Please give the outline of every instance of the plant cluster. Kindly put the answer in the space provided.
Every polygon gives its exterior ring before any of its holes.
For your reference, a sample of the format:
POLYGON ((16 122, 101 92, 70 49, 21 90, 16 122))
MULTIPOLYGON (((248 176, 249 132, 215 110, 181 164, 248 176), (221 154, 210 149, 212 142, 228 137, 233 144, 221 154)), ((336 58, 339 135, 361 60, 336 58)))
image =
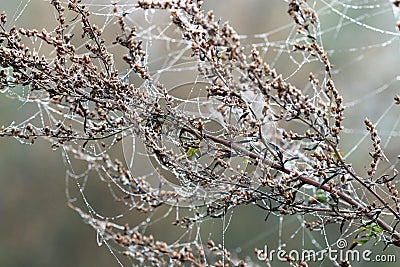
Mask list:
MULTIPOLYGON (((130 208, 145 214, 168 205, 190 205, 194 211, 171 222, 178 227, 188 228, 207 218, 219 218, 235 207, 250 204, 259 206, 265 214, 278 213, 282 216, 298 214, 320 214, 326 221, 305 221, 303 225, 311 230, 321 224, 335 222, 341 225, 351 222, 365 229, 374 229, 371 236, 377 236, 388 245, 400 246, 400 235, 396 228, 400 218, 400 199, 393 183, 398 171, 377 175, 378 161, 387 160, 380 146, 381 141, 373 123, 365 118, 366 129, 370 132, 373 150, 370 154, 372 160, 367 173, 357 173, 344 158, 340 148, 340 137, 345 108, 339 91, 332 76, 332 63, 318 40, 319 19, 316 13, 305 1, 297 0, 288 1, 288 14, 297 26, 299 41, 293 44, 293 53, 302 53, 319 61, 323 74, 321 79, 311 72, 307 79, 318 96, 308 96, 302 89, 287 81, 261 57, 258 48, 247 49, 242 45, 240 36, 228 22, 221 23, 212 12, 202 9, 203 1, 185 0, 152 1, 139 0, 132 10, 161 10, 169 12, 172 24, 180 31, 181 38, 191 49, 191 57, 197 64, 197 74, 207 82, 206 99, 218 103, 218 123, 200 113, 195 115, 183 112, 178 108, 181 101, 163 84, 155 81, 148 69, 148 54, 135 26, 128 26, 126 19, 131 14, 113 3, 119 33, 110 41, 101 28, 92 22, 90 9, 78 0, 59 1, 53 0, 52 4, 57 14, 58 25, 52 31, 18 28, 9 24, 5 13, 1 13, 0 34, 0 86, 7 95, 39 105, 47 116, 40 121, 29 120, 17 125, 3 126, 0 131, 0 137, 14 137, 33 144, 38 137, 51 140, 53 148, 61 147, 68 157, 86 162, 89 170, 95 172, 104 182, 119 187, 119 193, 114 196, 130 208), (162 177, 159 188, 155 189, 145 176, 138 176, 122 161, 107 151, 131 135, 145 146, 157 169, 164 169, 160 176, 173 176, 183 187, 200 189, 213 199, 207 202, 195 193, 188 196, 176 190, 164 189, 162 181, 172 178, 162 177), (40 55, 33 46, 39 42, 46 44, 53 53, 53 57, 40 55), (120 67, 119 60, 123 61, 133 78, 142 82, 141 87, 134 84, 120 67), (370 196, 367 202, 358 197, 354 184, 365 189, 370 196), (79 21, 80 29, 70 30, 70 24, 79 21), (17 94, 21 85, 29 91, 25 95, 17 94), (118 48, 121 53, 110 52, 110 45, 118 48), (383 197, 381 192, 385 192, 391 197, 383 197)), ((119 245, 124 254, 135 264, 162 266, 170 265, 183 266, 188 263, 194 266, 246 265, 245 261, 236 259, 224 247, 213 242, 171 245, 144 234, 127 224, 122 228, 106 219, 96 218, 90 210, 86 212, 79 208, 71 201, 70 206, 107 241, 119 245)), ((365 244, 357 235, 354 239, 354 246, 365 244)), ((304 266, 304 262, 291 258, 291 264, 304 266)), ((394 96, 396 104, 400 103, 399 96, 394 96)))

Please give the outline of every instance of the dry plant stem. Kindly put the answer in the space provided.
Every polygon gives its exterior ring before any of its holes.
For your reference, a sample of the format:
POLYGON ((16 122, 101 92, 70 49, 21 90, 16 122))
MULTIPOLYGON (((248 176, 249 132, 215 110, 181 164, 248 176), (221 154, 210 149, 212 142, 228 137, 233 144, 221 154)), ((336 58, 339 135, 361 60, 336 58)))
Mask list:
POLYGON ((392 233, 393 237, 394 237, 399 240, 400 238, 400 233, 396 232, 393 228, 380 218, 374 218, 374 214, 372 214, 361 204, 346 194, 329 187, 325 185, 321 186, 322 185, 318 182, 309 178, 304 176, 300 176, 299 179, 303 182, 307 184, 315 186, 315 187, 320 188, 327 192, 337 195, 341 199, 343 200, 354 207, 356 207, 369 218, 374 220, 377 224, 387 231, 391 233, 392 233))
MULTIPOLYGON (((385 230, 391 233, 395 238, 400 240, 400 233, 396 232, 393 228, 380 218, 374 218, 374 214, 370 213, 365 206, 355 200, 355 199, 344 193, 327 186, 320 183, 301 174, 298 178, 300 180, 305 184, 311 185, 315 187, 323 190, 337 196, 342 200, 346 202, 357 209, 366 216, 370 219, 374 219, 378 225, 382 227, 385 230)), ((285 168, 278 163, 268 159, 262 157, 255 153, 251 152, 246 149, 231 142, 227 140, 210 134, 204 133, 200 133, 192 129, 188 128, 183 128, 187 131, 195 135, 199 138, 204 138, 209 139, 215 142, 223 145, 243 154, 253 159, 258 160, 271 167, 279 171, 283 172, 287 174, 293 174, 293 172, 285 168)), ((345 164, 346 168, 356 179, 366 187, 370 189, 366 184, 361 181, 359 177, 352 173, 345 164)), ((394 210, 388 207, 397 218, 399 216, 394 210)), ((382 203, 386 206, 388 205, 385 202, 382 203)), ((377 193, 372 190, 376 194, 377 193)), ((378 195, 379 199, 381 199, 378 195)))
MULTIPOLYGON (((330 140, 326 139, 325 138, 326 143, 332 148, 335 154, 339 161, 348 173, 358 182, 372 194, 377 199, 399 220, 400 220, 400 214, 398 213, 391 207, 388 204, 377 192, 373 190, 373 188, 365 183, 361 177, 360 177, 351 170, 348 164, 345 163, 343 158, 341 154, 339 152, 337 148, 330 140)), ((299 116, 295 117, 300 120, 306 124, 314 130, 322 137, 322 133, 313 125, 309 122, 303 118, 299 116)))
MULTIPOLYGON (((0 65, 13 69, 12 76, 8 77, 5 72, 0 72, 0 86, 31 85, 32 90, 47 93, 39 104, 52 116, 40 123, 25 123, 0 129, 0 136, 12 136, 34 142, 37 136, 52 140, 55 147, 65 145, 65 156, 88 162, 87 173, 95 171, 103 182, 113 182, 121 191, 121 196, 109 188, 115 199, 144 214, 154 211, 160 205, 173 203, 177 207, 189 199, 176 188, 162 187, 162 179, 158 188, 146 177, 138 176, 110 152, 112 147, 124 138, 132 135, 142 142, 154 160, 156 170, 161 167, 171 170, 187 192, 192 186, 186 187, 186 181, 218 192, 210 202, 203 202, 204 195, 194 195, 190 208, 197 209, 194 214, 179 218, 178 210, 175 225, 188 227, 207 218, 221 218, 227 209, 251 203, 271 212, 279 211, 283 215, 303 214, 320 217, 325 222, 353 222, 363 225, 375 223, 381 227, 382 241, 399 246, 400 234, 396 229, 400 216, 400 201, 394 188, 397 184, 390 188, 395 206, 379 192, 379 182, 372 183, 356 173, 340 154, 339 137, 344 109, 343 100, 332 79, 330 61, 322 46, 318 45, 319 25, 317 14, 303 1, 289 1, 289 14, 298 26, 298 32, 302 37, 294 45, 295 50, 319 60, 324 71, 324 82, 320 83, 317 76, 311 73, 308 80, 319 93, 315 99, 291 83, 265 62, 256 47, 251 50, 250 58, 246 54, 247 48, 241 44, 240 37, 228 23, 221 24, 212 13, 201 9, 202 1, 138 1, 137 9, 164 9, 170 11, 173 24, 182 31, 183 42, 191 45, 192 57, 198 64, 197 76, 207 80, 207 99, 212 99, 212 113, 215 99, 225 124, 223 133, 207 131, 203 119, 208 116, 200 109, 192 116, 183 109, 179 97, 177 102, 166 88, 170 86, 161 84, 149 73, 147 52, 151 50, 140 33, 143 29, 125 21, 125 17, 131 13, 120 8, 116 1, 113 5, 121 31, 111 44, 127 50, 127 54, 120 57, 108 50, 109 39, 101 36, 103 30, 89 20, 90 9, 76 0, 63 1, 81 24, 85 46, 76 50, 71 41, 73 35, 63 33, 69 26, 60 1, 53 0, 60 24, 53 32, 19 29, 5 30, 6 15, 2 13, 0 20, 0 65), (58 52, 54 60, 28 53, 21 41, 25 38, 42 41, 58 52), (128 63, 129 74, 124 75, 114 62, 128 63), (358 192, 350 192, 353 185, 367 194, 358 199, 358 192), (235 170, 231 165, 242 157, 246 160, 244 169, 241 161, 235 170), (135 74, 145 84, 137 88, 131 80, 137 80, 135 74), (291 121, 302 124, 299 128, 284 126, 291 121), (207 157, 201 149, 200 140, 207 144, 207 157), (271 142, 278 131, 282 138, 275 144, 271 142), (269 131, 269 122, 276 122, 276 131, 269 131), (321 192, 328 200, 320 200, 313 194, 321 192), (345 180, 347 176, 352 177, 350 181, 335 183, 336 179, 345 180), (262 111, 258 109, 262 102, 262 111)), ((206 266, 204 250, 198 255, 180 249, 182 239, 173 247, 149 237, 144 241, 131 235, 138 228, 103 226, 108 219, 95 219, 90 209, 85 212, 76 207, 76 211, 98 231, 104 231, 104 240, 116 242, 133 262, 154 259, 153 266, 166 266, 175 262, 179 265, 206 266)), ((232 262, 224 246, 217 249, 213 244, 207 248, 217 256, 218 263, 209 265, 222 266, 232 262)), ((186 247, 203 246, 203 241, 197 238, 186 247)), ((373 170, 380 155, 375 148, 373 170)), ((303 221, 303 227, 308 228, 309 222, 303 221)), ((78 177, 68 173, 68 179, 78 177)), ((69 198, 71 208, 73 200, 69 198)), ((395 101, 400 102, 397 95, 395 101)))

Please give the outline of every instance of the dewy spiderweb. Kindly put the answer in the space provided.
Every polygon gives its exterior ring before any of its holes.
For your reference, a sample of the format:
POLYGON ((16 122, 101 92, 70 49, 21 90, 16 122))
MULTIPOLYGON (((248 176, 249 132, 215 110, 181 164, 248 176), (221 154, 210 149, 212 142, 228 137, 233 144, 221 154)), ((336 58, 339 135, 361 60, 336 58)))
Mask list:
MULTIPOLYGON (((398 182, 400 125, 399 110, 399 5, 398 1, 257 1, 232 1, 232 8, 215 1, 52 1, 47 7, 53 10, 55 27, 42 30, 11 27, 21 20, 34 3, 22 1, 13 15, 2 14, 0 37, 1 88, 3 94, 21 102, 20 112, 27 111, 27 119, 2 127, 0 136, 13 136, 24 143, 33 143, 39 136, 50 140, 53 148, 62 151, 66 167, 66 193, 70 206, 98 233, 98 245, 106 244, 120 266, 167 266, 280 265, 277 259, 266 257, 267 249, 325 252, 329 249, 352 249, 379 243, 384 248, 400 247, 398 182), (105 189, 101 200, 92 197, 105 189)), ((321 265, 347 266, 345 259, 329 258, 324 255, 321 265)), ((304 266, 306 260, 291 254, 284 258, 287 265, 304 266)))

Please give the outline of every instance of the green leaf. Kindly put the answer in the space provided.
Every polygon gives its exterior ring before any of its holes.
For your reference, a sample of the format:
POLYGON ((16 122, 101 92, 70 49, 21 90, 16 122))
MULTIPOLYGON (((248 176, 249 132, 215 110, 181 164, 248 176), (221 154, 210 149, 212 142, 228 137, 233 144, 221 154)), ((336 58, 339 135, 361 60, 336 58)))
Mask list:
POLYGON ((184 156, 182 157, 185 158, 190 158, 194 156, 199 150, 199 148, 200 140, 196 140, 195 143, 195 145, 188 148, 184 156))
POLYGON ((315 196, 314 197, 316 200, 322 203, 327 203, 329 200, 329 194, 323 190, 317 190, 317 192, 315 196))
POLYGON ((380 235, 383 231, 383 228, 375 223, 372 223, 370 224, 360 228, 355 237, 353 243, 356 243, 362 245, 370 241, 373 237, 377 239, 377 241, 380 235))
POLYGON ((191 147, 189 148, 188 149, 183 157, 184 158, 190 158, 196 154, 199 149, 200 148, 191 147))

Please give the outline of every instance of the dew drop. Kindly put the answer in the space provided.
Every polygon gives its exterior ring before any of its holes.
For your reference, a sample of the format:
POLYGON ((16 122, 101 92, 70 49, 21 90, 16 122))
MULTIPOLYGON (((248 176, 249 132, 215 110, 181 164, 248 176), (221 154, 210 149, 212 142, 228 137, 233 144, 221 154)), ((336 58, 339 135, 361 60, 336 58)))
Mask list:
POLYGON ((98 228, 96 238, 97 244, 99 247, 102 246, 104 239, 103 241, 103 236, 99 229, 98 228))

